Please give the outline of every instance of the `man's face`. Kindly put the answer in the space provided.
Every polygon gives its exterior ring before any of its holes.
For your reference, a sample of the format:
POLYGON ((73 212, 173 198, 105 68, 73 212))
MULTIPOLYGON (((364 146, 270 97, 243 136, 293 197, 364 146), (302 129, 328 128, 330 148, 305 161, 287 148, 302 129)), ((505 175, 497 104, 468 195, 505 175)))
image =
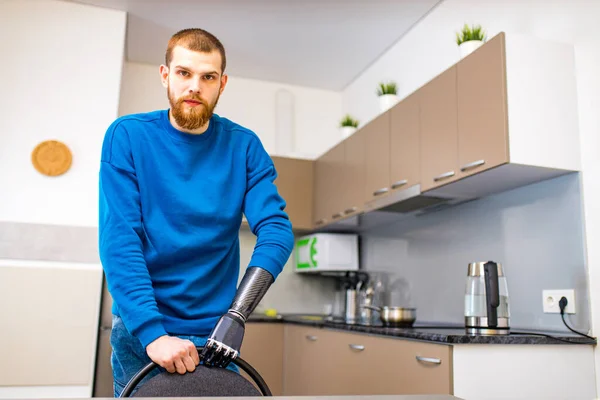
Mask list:
POLYGON ((179 127, 190 131, 197 130, 205 126, 211 117, 220 95, 224 89, 227 81, 227 76, 221 74, 221 57, 218 51, 207 53, 192 51, 177 45, 173 50, 173 56, 169 66, 162 65, 160 69, 162 83, 166 88, 173 118, 179 127))

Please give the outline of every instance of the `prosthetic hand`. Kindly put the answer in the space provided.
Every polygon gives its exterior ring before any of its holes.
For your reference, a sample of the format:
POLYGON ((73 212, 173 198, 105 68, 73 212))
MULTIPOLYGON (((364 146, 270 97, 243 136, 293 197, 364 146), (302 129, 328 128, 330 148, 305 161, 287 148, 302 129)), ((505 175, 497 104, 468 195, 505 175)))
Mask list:
POLYGON ((238 356, 244 335, 245 329, 245 323, 248 317, 258 304, 274 280, 272 275, 267 271, 261 268, 255 267, 250 267, 247 270, 241 282, 231 306, 227 313, 221 317, 212 331, 202 352, 201 357, 205 365, 212 366, 226 367, 230 362, 238 356))

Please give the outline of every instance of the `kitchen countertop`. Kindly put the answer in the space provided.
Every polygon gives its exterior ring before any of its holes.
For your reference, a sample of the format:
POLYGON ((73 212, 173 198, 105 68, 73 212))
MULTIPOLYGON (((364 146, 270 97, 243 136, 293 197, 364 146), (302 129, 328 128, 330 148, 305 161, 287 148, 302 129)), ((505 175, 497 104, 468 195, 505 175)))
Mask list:
POLYGON ((430 324, 416 324, 410 328, 401 328, 381 326, 371 326, 356 324, 349 324, 342 321, 336 321, 328 320, 322 316, 313 315, 284 314, 273 317, 257 314, 252 314, 247 322, 287 323, 320 328, 324 328, 363 333, 449 344, 526 344, 530 345, 541 344, 592 344, 589 339, 570 333, 561 332, 513 330, 510 335, 470 335, 466 334, 464 327, 446 325, 434 326, 430 324), (524 332, 518 334, 514 332, 524 332))

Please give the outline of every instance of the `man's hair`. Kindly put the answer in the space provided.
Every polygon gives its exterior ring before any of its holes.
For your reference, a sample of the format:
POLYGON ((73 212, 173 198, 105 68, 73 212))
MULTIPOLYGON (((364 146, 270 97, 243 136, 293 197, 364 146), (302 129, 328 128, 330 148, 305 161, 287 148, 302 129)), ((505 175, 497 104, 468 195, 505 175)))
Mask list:
POLYGON ((209 53, 215 50, 219 50, 221 57, 221 73, 224 73, 226 64, 226 58, 224 46, 222 44, 214 35, 200 28, 181 29, 170 38, 165 56, 166 65, 169 66, 172 59, 172 55, 173 49, 177 46, 181 46, 192 51, 203 52, 209 53))

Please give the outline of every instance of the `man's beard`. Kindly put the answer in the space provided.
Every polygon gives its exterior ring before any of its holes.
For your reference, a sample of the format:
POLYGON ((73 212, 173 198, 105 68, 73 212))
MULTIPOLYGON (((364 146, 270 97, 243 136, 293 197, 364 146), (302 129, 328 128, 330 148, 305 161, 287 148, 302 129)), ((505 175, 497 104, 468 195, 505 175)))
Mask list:
POLYGON ((185 96, 178 99, 171 95, 170 87, 167 88, 169 102, 171 107, 171 113, 177 124, 182 128, 188 130, 194 130, 202 127, 209 121, 218 102, 220 95, 220 93, 214 103, 210 105, 203 99, 200 96, 194 95, 185 96), (194 100, 202 104, 194 107, 188 106, 183 102, 187 100, 194 100))

